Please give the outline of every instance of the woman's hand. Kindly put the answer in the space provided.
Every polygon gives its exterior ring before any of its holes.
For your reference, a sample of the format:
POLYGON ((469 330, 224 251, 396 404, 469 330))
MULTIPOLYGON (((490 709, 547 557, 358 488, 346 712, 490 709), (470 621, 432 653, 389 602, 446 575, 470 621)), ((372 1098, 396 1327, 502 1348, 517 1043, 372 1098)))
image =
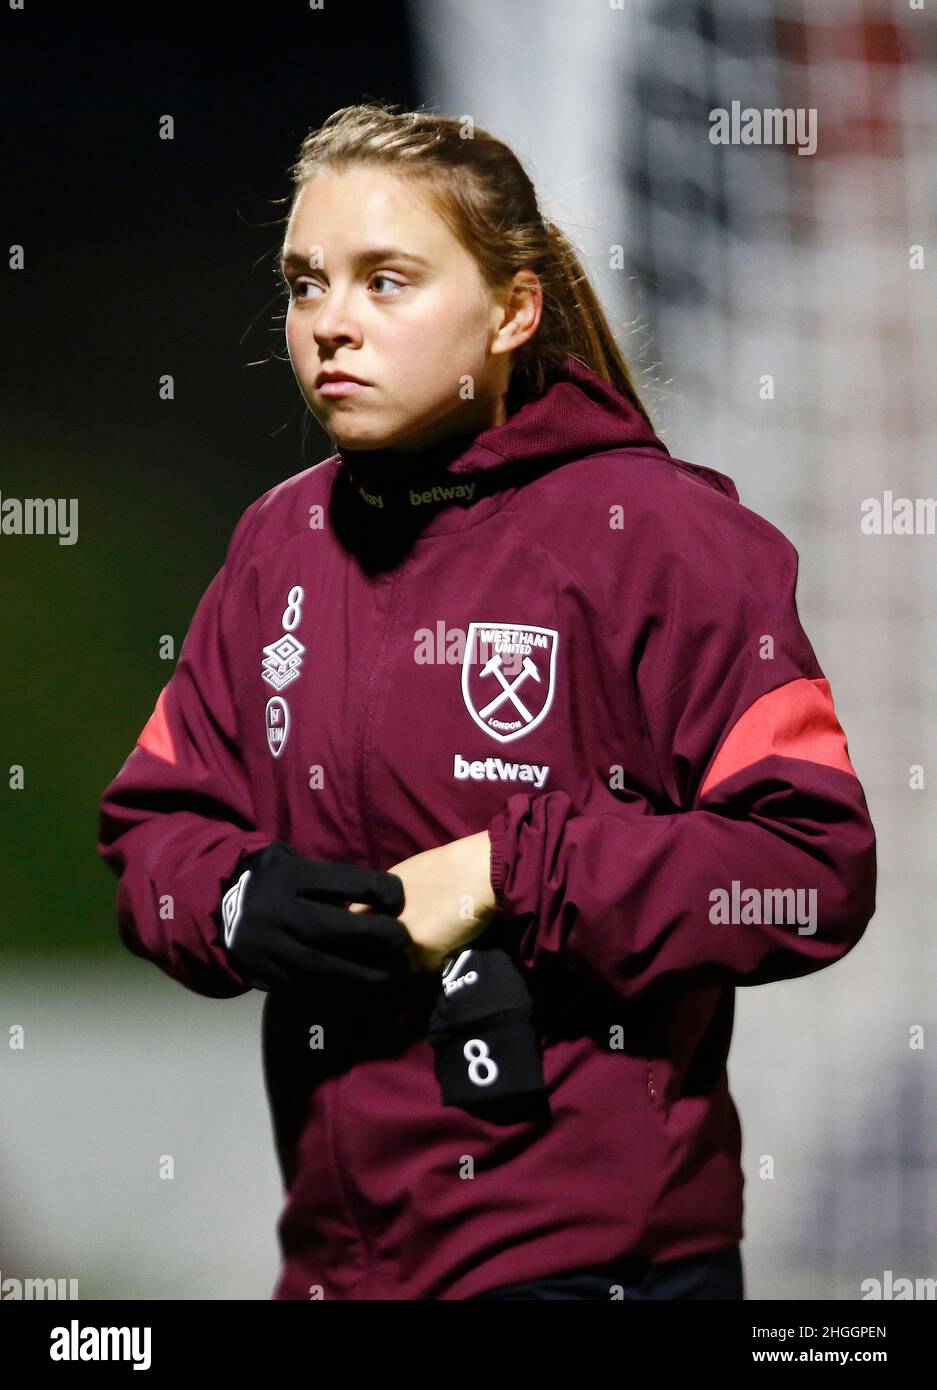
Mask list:
MULTIPOLYGON (((490 840, 486 830, 417 854, 386 870, 401 877, 406 901, 399 917, 412 938, 411 965, 413 970, 439 970, 445 960, 483 932, 496 908, 494 893, 490 881, 490 840)), ((349 904, 351 911, 370 911, 365 904, 349 904)))

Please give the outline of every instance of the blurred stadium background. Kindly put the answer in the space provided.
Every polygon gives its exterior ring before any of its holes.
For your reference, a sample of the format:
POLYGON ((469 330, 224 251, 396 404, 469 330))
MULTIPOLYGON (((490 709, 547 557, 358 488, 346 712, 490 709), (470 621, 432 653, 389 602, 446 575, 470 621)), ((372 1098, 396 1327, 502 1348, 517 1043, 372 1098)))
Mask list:
POLYGON ((94 854, 97 799, 131 748, 172 668, 157 655, 164 632, 181 639, 241 512, 262 491, 329 452, 303 414, 282 343, 282 310, 272 272, 288 166, 304 133, 337 107, 374 95, 472 118, 518 150, 553 216, 577 242, 631 359, 647 369, 646 398, 672 453, 730 474, 744 503, 782 529, 800 550, 799 612, 829 681, 879 837, 879 907, 863 943, 832 971, 739 993, 729 1076, 744 1130, 747 1295, 753 1299, 858 1299, 863 1278, 937 1276, 934 1048, 910 1049, 913 1026, 935 1036, 934 791, 908 785, 937 742, 936 539, 861 533, 862 499, 934 494, 937 418, 934 266, 937 30, 933 7, 889 0, 577 0, 428 0, 349 3, 317 11, 273 3, 247 27, 210 7, 137 6, 132 23, 103 6, 48 6, 3 14, 2 68, 7 111, 7 242, 25 246, 25 270, 6 279, 7 393, 0 478, 2 496, 79 498, 79 543, 70 548, 49 537, 0 537, 5 676, 0 697, 2 767, 25 766, 25 787, 2 798, 0 1032, 23 1026, 27 1045, 0 1055, 0 1273, 79 1279, 79 1297, 268 1299, 276 1277, 280 1193, 260 1064, 259 994, 224 1003, 191 996, 120 946, 113 917, 116 883, 94 854), (710 144, 709 110, 744 106, 816 108, 818 150, 710 144), (175 375, 175 402, 160 402, 154 384, 164 371, 175 375), (155 1155, 175 1155, 176 1179, 159 1181, 155 1155), (172 143, 155 134, 164 112, 176 118, 172 143), (924 246, 924 268, 910 269, 912 246, 924 246))

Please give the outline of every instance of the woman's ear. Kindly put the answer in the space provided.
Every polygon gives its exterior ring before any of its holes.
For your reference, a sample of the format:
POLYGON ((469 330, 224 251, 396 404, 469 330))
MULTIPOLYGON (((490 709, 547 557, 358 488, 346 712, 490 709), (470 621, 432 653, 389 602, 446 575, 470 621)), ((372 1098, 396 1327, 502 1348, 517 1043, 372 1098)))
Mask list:
POLYGON ((527 267, 516 272, 509 286, 499 300, 495 316, 495 334, 491 349, 494 354, 515 351, 535 335, 541 319, 543 299, 542 286, 536 274, 527 267))

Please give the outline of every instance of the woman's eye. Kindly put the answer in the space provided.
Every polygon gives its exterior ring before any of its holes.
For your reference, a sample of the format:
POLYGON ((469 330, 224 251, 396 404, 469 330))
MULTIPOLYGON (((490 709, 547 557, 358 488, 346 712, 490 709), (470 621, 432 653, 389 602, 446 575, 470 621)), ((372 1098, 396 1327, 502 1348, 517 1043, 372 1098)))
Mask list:
POLYGON ((373 278, 374 281, 384 281, 388 284, 394 286, 398 289, 402 289, 403 287, 399 282, 390 279, 386 274, 378 273, 373 278))
MULTIPOLYGON (((313 297, 302 292, 308 289, 320 288, 315 281, 293 281, 290 286, 290 296, 292 300, 304 301, 311 299, 313 297)), ((382 281, 398 290, 402 290, 404 286, 399 282, 382 273, 378 273, 371 277, 371 285, 382 281)), ((389 297, 396 297, 393 293, 389 297)), ((386 293, 380 290, 379 294, 386 293)))
POLYGON ((302 293, 303 290, 314 287, 314 282, 303 281, 301 282, 293 282, 290 287, 290 297, 295 300, 302 300, 308 297, 302 293))

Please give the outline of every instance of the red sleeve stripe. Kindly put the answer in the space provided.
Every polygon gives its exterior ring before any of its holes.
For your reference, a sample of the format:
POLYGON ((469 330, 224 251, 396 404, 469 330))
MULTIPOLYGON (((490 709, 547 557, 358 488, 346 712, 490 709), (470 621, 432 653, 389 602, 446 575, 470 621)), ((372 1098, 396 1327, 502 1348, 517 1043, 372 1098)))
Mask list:
POLYGON ((830 687, 826 678, 795 679, 760 696, 739 718, 728 734, 710 768, 698 793, 698 798, 728 777, 768 756, 778 755, 831 766, 857 776, 848 755, 846 739, 835 713, 830 687))
POLYGON ((154 709, 149 719, 136 740, 137 744, 155 756, 173 764, 177 763, 177 758, 165 708, 168 685, 161 690, 154 709))

